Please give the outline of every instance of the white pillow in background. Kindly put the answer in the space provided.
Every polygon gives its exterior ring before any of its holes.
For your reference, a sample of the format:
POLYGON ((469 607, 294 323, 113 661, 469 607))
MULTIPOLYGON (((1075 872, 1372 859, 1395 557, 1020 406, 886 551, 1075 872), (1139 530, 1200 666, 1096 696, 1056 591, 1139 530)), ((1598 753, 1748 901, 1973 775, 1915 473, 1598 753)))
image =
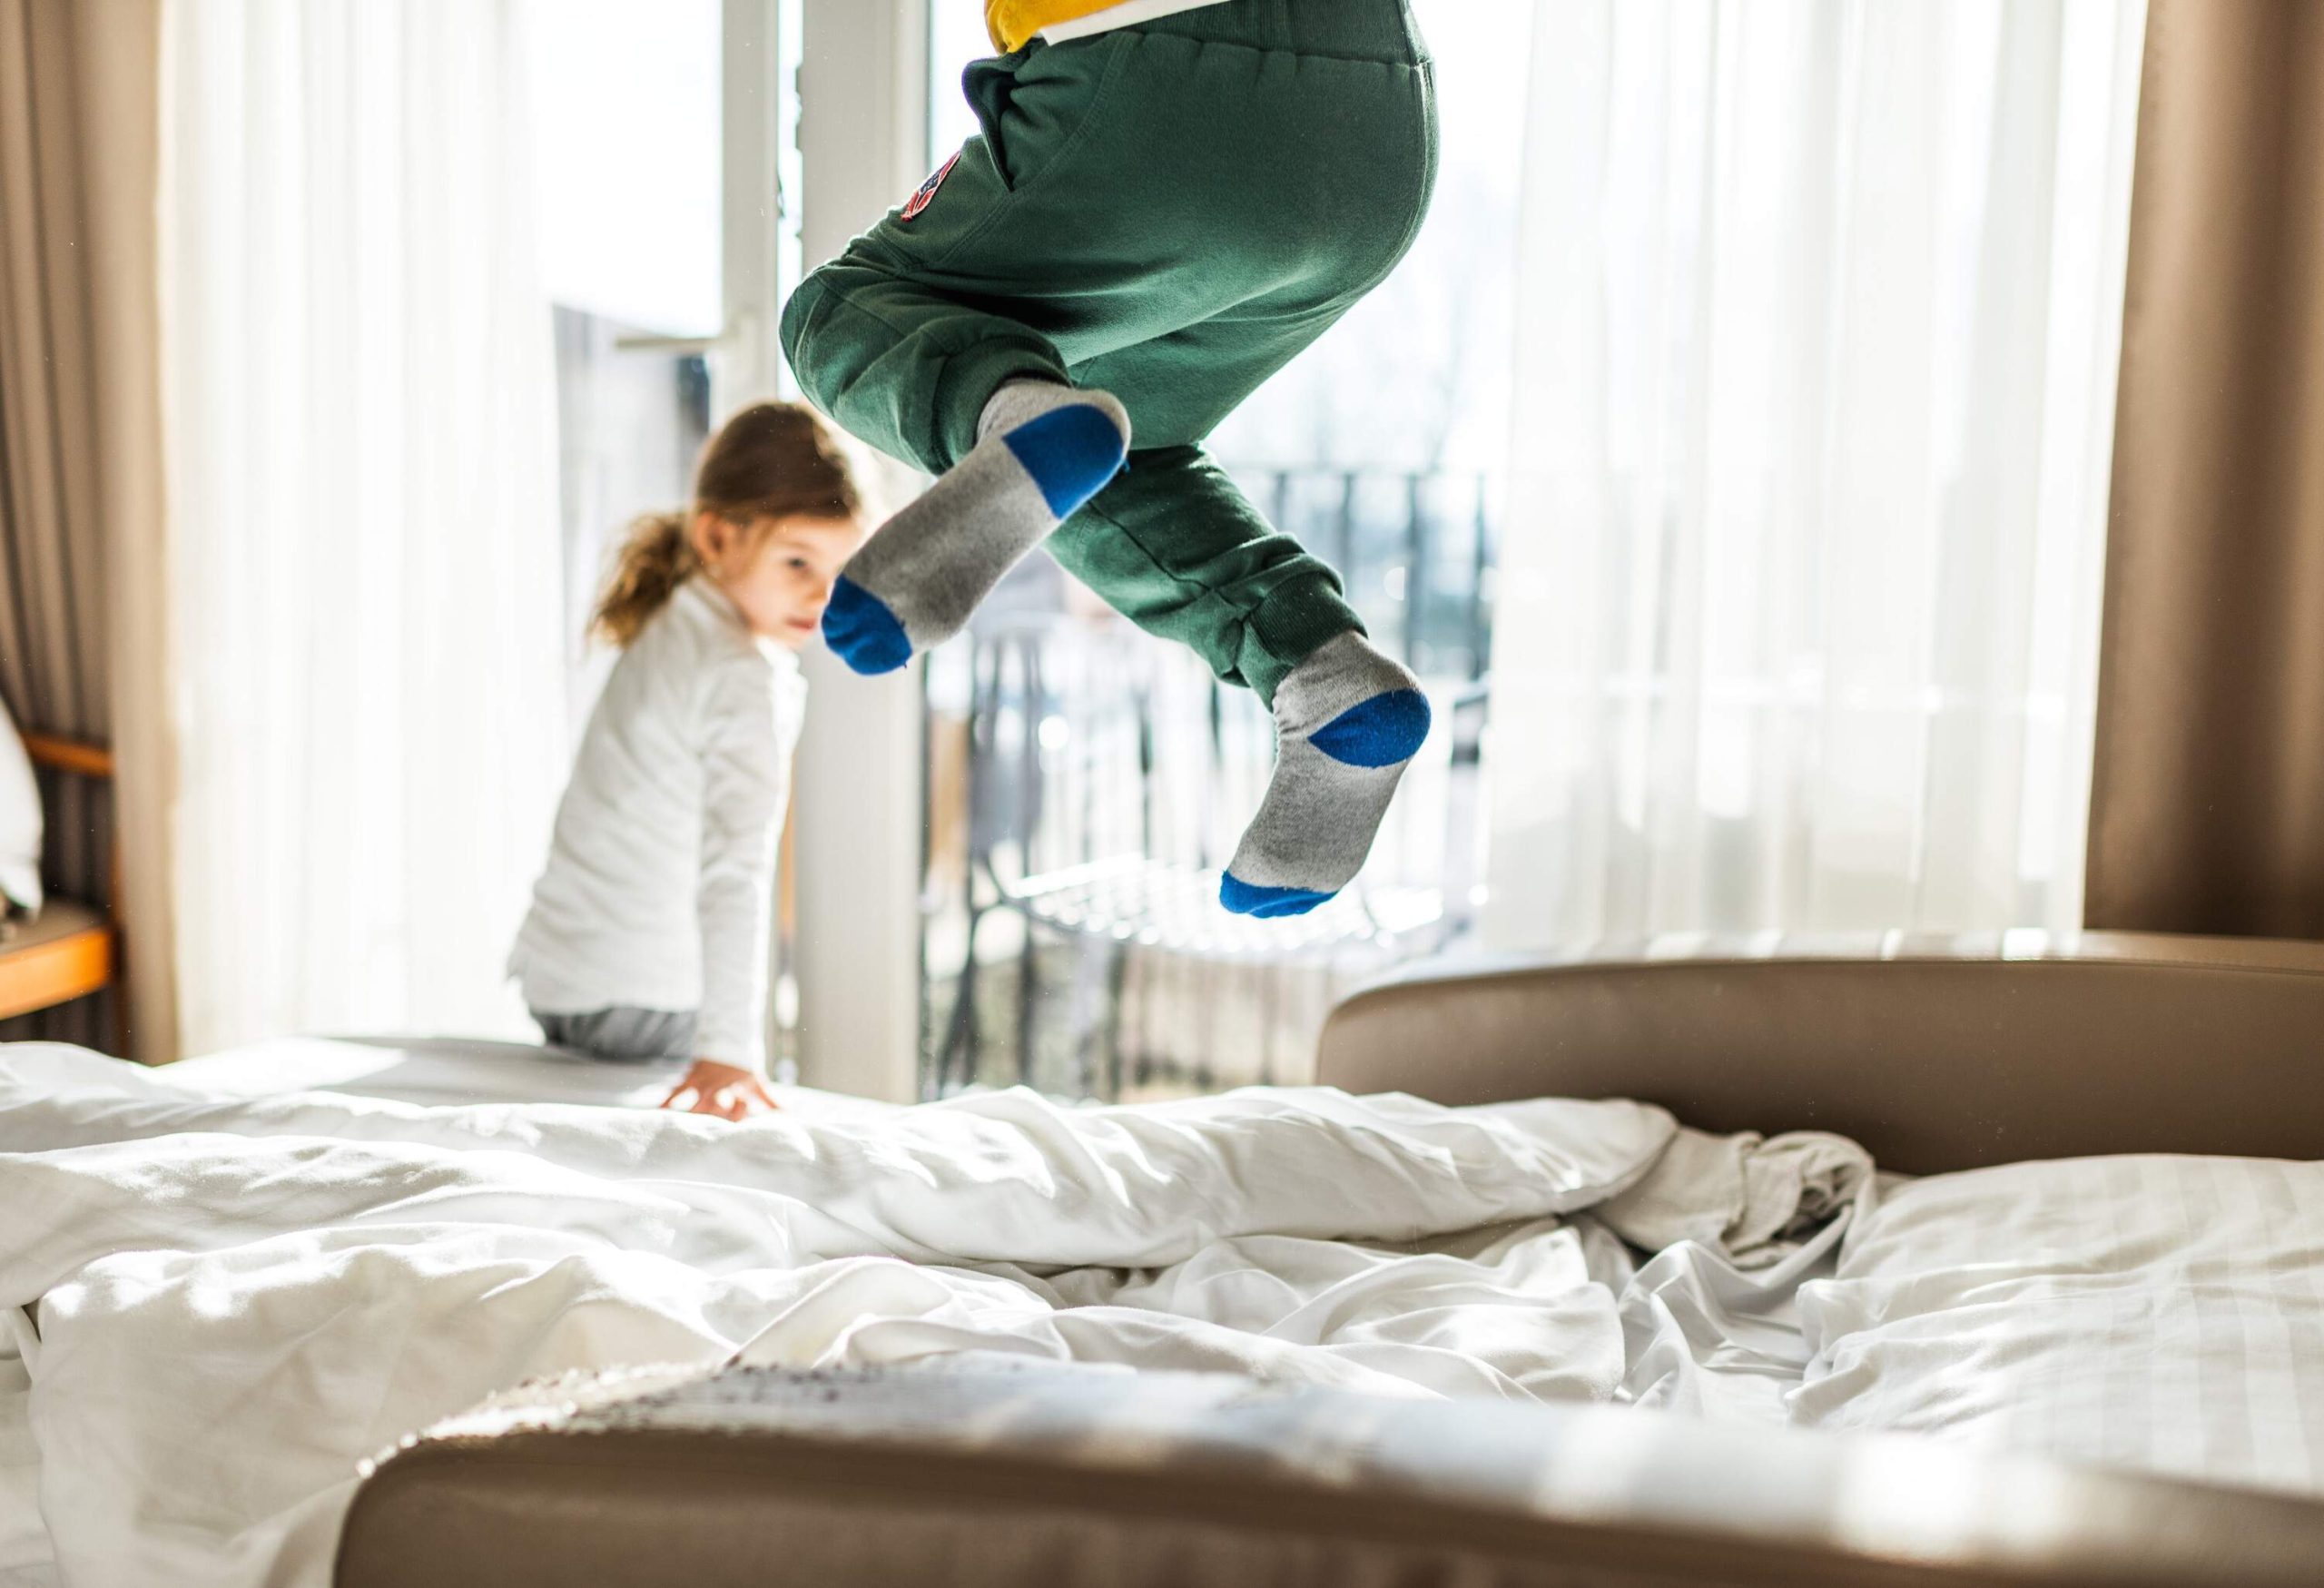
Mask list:
POLYGON ((4 704, 0 705, 0 894, 26 912, 37 912, 43 901, 39 869, 43 838, 43 815, 38 789, 23 742, 4 704))
POLYGON ((2124 1156, 2015 1165, 1919 1179, 1894 1189, 1848 1238, 1836 1278, 1802 1287, 1799 1310, 1814 1357, 1789 1406, 1795 1423, 1825 1429, 1896 1429, 2217 1482, 2313 1492, 2324 1490, 2324 1163, 2165 1156, 2124 1156))

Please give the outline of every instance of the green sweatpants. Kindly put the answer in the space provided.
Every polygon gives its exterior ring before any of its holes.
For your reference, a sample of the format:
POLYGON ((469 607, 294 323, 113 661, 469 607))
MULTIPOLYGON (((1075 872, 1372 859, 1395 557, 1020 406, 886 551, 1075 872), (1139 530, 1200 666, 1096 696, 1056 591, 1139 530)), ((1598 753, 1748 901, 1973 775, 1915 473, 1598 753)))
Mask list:
POLYGON ((1193 647, 1223 677, 1249 685, 1269 704, 1285 674, 1324 641, 1361 626, 1334 572, 1270 525, 1206 454, 1201 443, 1230 412, 1386 276, 1408 249, 1427 209, 1437 165, 1433 70, 1404 0, 1235 0, 1128 28, 973 64, 963 82, 982 129, 914 204, 891 214, 800 286, 783 317, 783 346, 806 395, 842 427, 881 449, 940 473, 972 449, 983 406, 1001 383, 1028 377, 1106 390, 1126 404, 1135 434, 1126 471, 1049 540, 1059 562, 1141 627, 1193 647))

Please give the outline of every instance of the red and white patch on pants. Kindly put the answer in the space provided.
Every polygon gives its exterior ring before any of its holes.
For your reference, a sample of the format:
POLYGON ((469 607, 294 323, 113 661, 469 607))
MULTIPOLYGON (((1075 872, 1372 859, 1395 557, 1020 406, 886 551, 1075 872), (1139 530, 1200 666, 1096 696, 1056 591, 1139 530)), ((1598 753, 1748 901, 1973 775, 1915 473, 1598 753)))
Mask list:
POLYGON ((900 218, 903 222, 912 221, 927 208, 942 184, 960 158, 960 153, 957 152, 923 182, 903 207, 900 218))

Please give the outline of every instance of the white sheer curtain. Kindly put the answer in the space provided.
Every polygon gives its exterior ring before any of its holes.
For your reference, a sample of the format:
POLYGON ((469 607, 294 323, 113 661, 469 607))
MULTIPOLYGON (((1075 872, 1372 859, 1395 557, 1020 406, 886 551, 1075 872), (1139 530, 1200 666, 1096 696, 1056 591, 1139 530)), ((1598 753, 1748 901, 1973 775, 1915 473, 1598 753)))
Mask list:
POLYGON ((290 1031, 522 1030, 500 969, 542 851, 566 757, 551 326, 528 229, 523 110, 509 0, 172 0, 164 35, 163 352, 177 626, 179 972, 188 1051, 290 1031))
POLYGON ((1660 932, 2073 926, 2079 916, 2096 626, 2143 0, 1542 0, 1535 30, 1510 515, 1497 586, 1487 942, 1507 949, 1660 932))

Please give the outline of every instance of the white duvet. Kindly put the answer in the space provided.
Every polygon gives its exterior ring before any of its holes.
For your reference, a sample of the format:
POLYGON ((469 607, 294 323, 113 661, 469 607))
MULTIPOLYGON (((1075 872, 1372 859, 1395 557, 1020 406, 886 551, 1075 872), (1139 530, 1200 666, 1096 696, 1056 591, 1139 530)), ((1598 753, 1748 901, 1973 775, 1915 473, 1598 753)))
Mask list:
MULTIPOLYGON (((1224 1370, 1397 1394, 1617 1400, 1775 1419, 1807 1356, 1788 1301, 1800 1274, 1824 1258, 1870 1166, 1833 1137, 1708 1139, 1640 1104, 1547 1100, 1467 1110, 1319 1090, 1253 1090, 1174 1105, 1073 1110, 1013 1091, 905 1110, 803 1110, 743 1126, 640 1110, 529 1105, 438 1108, 317 1093, 251 1099, 205 1095, 74 1049, 0 1047, 0 1358, 36 1454, 38 1508, 64 1581, 76 1588, 148 1583, 321 1584, 359 1463, 408 1432, 531 1376, 570 1368, 729 1357, 795 1366, 891 1363, 987 1350, 1139 1366, 1224 1370), (1638 1269, 1631 1246, 1662 1253, 1638 1269)), ((0 1583, 34 1526, 0 1471, 0 1583)))

